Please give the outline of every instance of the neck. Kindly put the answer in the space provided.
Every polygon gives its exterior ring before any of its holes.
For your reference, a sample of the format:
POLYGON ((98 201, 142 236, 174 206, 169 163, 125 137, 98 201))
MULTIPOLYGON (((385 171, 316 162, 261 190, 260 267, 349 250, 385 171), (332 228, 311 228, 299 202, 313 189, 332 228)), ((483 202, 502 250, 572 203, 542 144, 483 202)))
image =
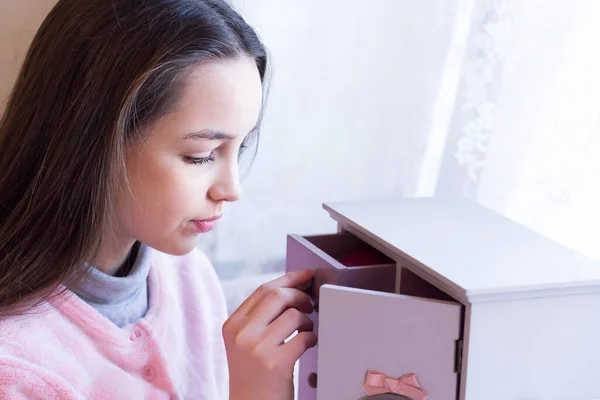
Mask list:
POLYGON ((136 239, 131 238, 118 240, 115 237, 114 240, 104 240, 95 258, 89 263, 97 269, 109 275, 114 276, 128 264, 130 254, 136 239))

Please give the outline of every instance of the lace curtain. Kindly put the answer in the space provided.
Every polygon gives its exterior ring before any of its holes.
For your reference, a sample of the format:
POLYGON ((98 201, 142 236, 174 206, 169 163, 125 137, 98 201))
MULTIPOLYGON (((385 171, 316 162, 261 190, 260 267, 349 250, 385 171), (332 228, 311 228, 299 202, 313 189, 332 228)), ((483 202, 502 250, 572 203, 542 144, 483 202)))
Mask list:
POLYGON ((600 31, 600 3, 592 0, 564 1, 482 1, 475 12, 473 28, 457 96, 458 100, 450 135, 461 135, 447 150, 452 163, 460 168, 464 175, 459 191, 523 224, 595 259, 600 259, 600 248, 597 244, 600 232, 600 146, 600 49, 596 44, 600 31))

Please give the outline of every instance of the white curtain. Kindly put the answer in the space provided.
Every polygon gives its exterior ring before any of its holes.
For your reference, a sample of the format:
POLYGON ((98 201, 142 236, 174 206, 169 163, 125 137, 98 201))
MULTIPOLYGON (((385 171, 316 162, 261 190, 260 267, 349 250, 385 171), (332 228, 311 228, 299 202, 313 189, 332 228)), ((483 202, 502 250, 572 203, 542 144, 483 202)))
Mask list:
POLYGON ((289 233, 318 233, 334 231, 335 227, 321 207, 321 202, 437 195, 469 197, 593 258, 600 259, 600 246, 595 245, 600 235, 600 111, 600 2, 593 0, 429 0, 425 1, 391 0, 308 0, 301 2, 272 2, 268 0, 238 0, 235 4, 260 33, 273 55, 274 72, 259 156, 244 185, 245 199, 232 207, 216 233, 204 239, 201 246, 210 251, 224 282, 232 309, 260 283, 284 270, 285 236, 289 233))
POLYGON ((449 149, 466 169, 468 182, 461 189, 482 203, 550 237, 595 259, 600 259, 600 120, 600 47, 596 44, 600 35, 600 2, 592 0, 562 1, 507 0, 482 2, 474 18, 475 23, 468 48, 470 52, 465 60, 452 133, 459 133, 463 136, 449 149))

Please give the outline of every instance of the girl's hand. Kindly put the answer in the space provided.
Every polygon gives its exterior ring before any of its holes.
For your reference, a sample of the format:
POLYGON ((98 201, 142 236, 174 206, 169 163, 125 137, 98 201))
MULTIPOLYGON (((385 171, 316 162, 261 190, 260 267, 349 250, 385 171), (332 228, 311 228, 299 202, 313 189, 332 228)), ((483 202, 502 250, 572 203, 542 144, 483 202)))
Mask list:
POLYGON ((294 396, 293 375, 294 364, 305 351, 316 345, 316 335, 312 332, 313 324, 307 314, 313 312, 309 296, 297 288, 310 282, 313 271, 299 271, 289 273, 262 285, 233 313, 223 326, 223 331, 229 367, 230 381, 230 400, 292 400, 294 396), (297 330, 298 334, 286 343, 283 342, 297 330))

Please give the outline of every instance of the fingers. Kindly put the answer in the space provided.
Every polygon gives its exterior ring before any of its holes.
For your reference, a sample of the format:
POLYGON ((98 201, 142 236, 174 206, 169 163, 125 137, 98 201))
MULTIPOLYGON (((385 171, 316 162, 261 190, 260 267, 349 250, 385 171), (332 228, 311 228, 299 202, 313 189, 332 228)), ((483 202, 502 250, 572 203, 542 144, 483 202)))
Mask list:
POLYGON ((280 345, 295 332, 313 332, 314 324, 308 315, 294 308, 289 308, 269 325, 264 333, 266 342, 270 345, 280 345))
POLYGON ((294 308, 305 313, 311 313, 313 310, 309 295, 295 289, 285 288, 277 288, 272 290, 266 295, 262 299, 256 306, 248 316, 252 321, 252 325, 266 326, 272 322, 282 314, 286 310, 290 308, 294 308))
POLYGON ((311 282, 313 271, 309 270, 303 270, 301 271, 296 271, 287 273, 269 282, 263 284, 246 299, 237 309, 232 315, 234 318, 238 316, 248 315, 264 297, 274 289, 279 288, 293 288, 303 286, 311 282))
POLYGON ((305 351, 315 346, 317 342, 317 337, 315 333, 310 331, 300 332, 289 341, 279 347, 282 351, 279 353, 283 363, 286 364, 293 364, 303 355, 305 351))
POLYGON ((293 366, 301 354, 316 343, 316 336, 313 332, 313 323, 306 314, 311 313, 313 309, 309 295, 298 288, 310 283, 314 273, 309 270, 289 273, 262 285, 233 313, 223 326, 223 334, 229 354, 252 358, 257 354, 262 354, 265 358, 273 357, 267 364, 272 364, 273 360, 278 360, 284 363, 279 365, 293 366), (285 343, 283 342, 297 330, 298 334, 285 343))

